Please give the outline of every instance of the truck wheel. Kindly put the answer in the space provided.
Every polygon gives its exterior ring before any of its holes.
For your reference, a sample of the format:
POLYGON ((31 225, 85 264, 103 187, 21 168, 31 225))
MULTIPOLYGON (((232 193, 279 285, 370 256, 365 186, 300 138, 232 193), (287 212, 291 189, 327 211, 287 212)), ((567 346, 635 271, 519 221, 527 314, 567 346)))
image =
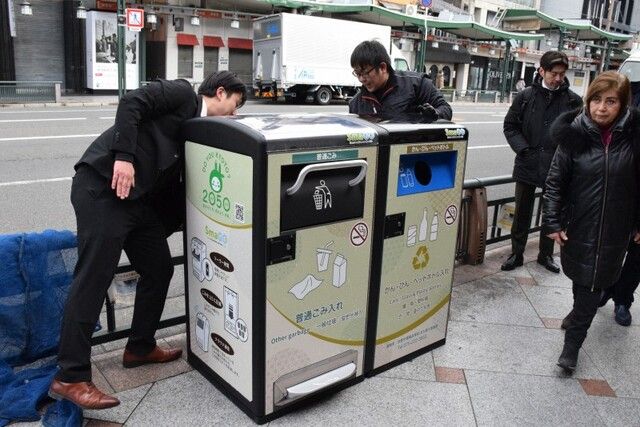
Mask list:
POLYGON ((328 105, 330 101, 332 98, 332 94, 331 90, 327 87, 320 87, 315 94, 315 100, 318 105, 328 105))

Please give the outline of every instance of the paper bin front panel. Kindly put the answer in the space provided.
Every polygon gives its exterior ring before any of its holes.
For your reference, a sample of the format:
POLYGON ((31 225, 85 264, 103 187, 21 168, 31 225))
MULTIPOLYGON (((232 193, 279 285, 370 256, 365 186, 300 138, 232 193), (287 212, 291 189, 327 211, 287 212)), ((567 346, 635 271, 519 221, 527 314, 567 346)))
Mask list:
MULTIPOLYGON (((350 154, 346 158, 344 149, 331 152, 337 158, 366 162, 367 170, 363 182, 362 216, 311 226, 295 230, 295 259, 267 266, 266 337, 265 341, 266 353, 265 413, 269 414, 292 399, 282 396, 283 390, 307 389, 309 380, 330 383, 347 372, 346 378, 362 375, 371 250, 373 210, 377 154, 377 146, 347 150, 350 154), (286 386, 281 385, 286 378, 286 386)), ((268 155, 267 239, 281 236, 281 210, 282 172, 285 166, 295 164, 305 157, 298 154, 287 153, 268 155)), ((314 186, 324 180, 323 172, 308 175, 314 186)), ((313 193, 307 193, 304 202, 315 208, 313 193)), ((333 204, 325 209, 341 209, 340 204, 333 204)), ((343 177, 347 180, 354 178, 350 172, 343 177)), ((334 192, 330 186, 327 191, 334 192)), ((301 161, 305 165, 310 163, 301 161)))
POLYGON ((186 172, 186 203, 187 227, 185 231, 188 251, 185 255, 185 262, 188 266, 190 345, 193 354, 201 360, 249 401, 253 401, 252 386, 253 375, 252 320, 252 199, 253 195, 252 184, 253 161, 251 157, 187 141, 185 148, 186 172))

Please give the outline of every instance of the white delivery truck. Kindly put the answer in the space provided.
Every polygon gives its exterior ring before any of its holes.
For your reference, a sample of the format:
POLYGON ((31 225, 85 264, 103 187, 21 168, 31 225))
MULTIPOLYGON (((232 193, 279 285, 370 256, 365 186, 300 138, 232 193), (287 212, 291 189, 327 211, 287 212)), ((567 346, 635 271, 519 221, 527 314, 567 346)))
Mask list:
MULTIPOLYGON (((271 98, 275 100, 282 96, 287 102, 305 102, 310 96, 317 104, 326 105, 333 99, 348 99, 355 95, 360 84, 357 78, 353 76, 350 64, 350 57, 353 50, 363 40, 379 40, 388 50, 391 46, 391 29, 387 26, 306 15, 282 13, 259 18, 253 22, 253 85, 256 98, 271 98)), ((395 69, 405 70, 409 67, 405 58, 391 56, 395 69)))
POLYGON ((631 82, 640 82, 640 50, 636 50, 625 60, 621 66, 618 71, 623 74, 627 76, 631 82))

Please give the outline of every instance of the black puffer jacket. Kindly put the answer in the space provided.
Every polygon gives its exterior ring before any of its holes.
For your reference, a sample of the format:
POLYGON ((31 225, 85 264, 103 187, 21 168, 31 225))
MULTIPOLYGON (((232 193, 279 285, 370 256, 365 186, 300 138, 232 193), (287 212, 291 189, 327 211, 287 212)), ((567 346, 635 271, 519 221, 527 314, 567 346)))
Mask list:
POLYGON ((419 122, 424 117, 416 111, 416 107, 428 103, 436 109, 439 119, 452 120, 452 109, 434 85, 426 74, 404 71, 393 71, 390 75, 386 86, 379 97, 362 87, 356 95, 349 103, 349 112, 368 117, 384 120, 419 122))
POLYGON ((569 89, 569 83, 566 78, 561 87, 554 91, 550 91, 542 86, 542 77, 537 73, 532 86, 525 89, 517 95, 508 111, 503 124, 503 132, 510 146, 516 154, 513 172, 514 180, 539 187, 543 187, 557 144, 550 139, 549 129, 552 123, 561 113, 579 108, 582 104, 581 98, 569 89))
POLYGON ((565 274, 577 284, 593 289, 604 289, 612 286, 619 276, 629 239, 638 221, 638 194, 639 184, 637 139, 640 132, 640 114, 636 111, 626 110, 613 128, 611 142, 607 148, 603 145, 599 127, 583 113, 565 113, 554 123, 551 130, 552 138, 559 144, 546 181, 543 209, 543 232, 547 234, 565 230, 568 238, 561 250, 561 262, 565 274))

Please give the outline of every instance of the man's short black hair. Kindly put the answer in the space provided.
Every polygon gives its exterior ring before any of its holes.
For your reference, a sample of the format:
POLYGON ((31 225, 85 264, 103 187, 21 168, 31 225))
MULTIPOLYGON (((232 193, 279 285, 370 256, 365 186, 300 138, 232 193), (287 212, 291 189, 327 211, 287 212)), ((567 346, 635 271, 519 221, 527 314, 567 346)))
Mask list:
POLYGON ((350 60, 351 67, 355 69, 358 68, 362 69, 369 66, 373 66, 377 68, 383 62, 387 64, 387 68, 390 72, 393 70, 390 58, 384 46, 379 42, 375 40, 362 41, 358 46, 356 46, 352 53, 350 60))
POLYGON ((243 82, 234 73, 227 71, 218 71, 210 74, 203 80, 198 89, 198 94, 206 96, 214 96, 219 87, 223 87, 225 91, 229 94, 237 93, 241 95, 241 102, 238 106, 239 109, 246 101, 247 96, 246 92, 246 88, 243 82))
POLYGON ((561 65, 568 69, 569 65, 568 57, 565 53, 558 51, 546 51, 542 56, 540 60, 540 66, 543 70, 547 71, 551 71, 556 65, 561 65))

